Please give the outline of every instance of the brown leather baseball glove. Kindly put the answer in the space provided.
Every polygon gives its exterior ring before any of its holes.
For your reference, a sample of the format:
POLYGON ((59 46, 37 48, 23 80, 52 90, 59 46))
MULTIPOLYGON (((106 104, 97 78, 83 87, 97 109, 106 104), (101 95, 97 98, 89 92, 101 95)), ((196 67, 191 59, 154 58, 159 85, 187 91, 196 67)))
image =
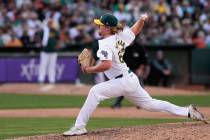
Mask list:
POLYGON ((83 51, 79 54, 78 59, 79 64, 83 67, 87 67, 95 65, 95 61, 96 62, 93 56, 92 51, 91 49, 85 49, 87 48, 83 49, 83 51))

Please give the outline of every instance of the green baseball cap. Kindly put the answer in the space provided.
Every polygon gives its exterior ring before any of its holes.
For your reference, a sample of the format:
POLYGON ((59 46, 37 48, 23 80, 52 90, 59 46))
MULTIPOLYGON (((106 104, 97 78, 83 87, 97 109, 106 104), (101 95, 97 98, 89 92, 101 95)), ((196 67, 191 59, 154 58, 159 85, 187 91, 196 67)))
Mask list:
POLYGON ((99 18, 101 19, 94 19, 94 23, 97 25, 103 26, 107 26, 116 27, 118 25, 118 21, 116 17, 113 15, 108 13, 103 15, 99 18))

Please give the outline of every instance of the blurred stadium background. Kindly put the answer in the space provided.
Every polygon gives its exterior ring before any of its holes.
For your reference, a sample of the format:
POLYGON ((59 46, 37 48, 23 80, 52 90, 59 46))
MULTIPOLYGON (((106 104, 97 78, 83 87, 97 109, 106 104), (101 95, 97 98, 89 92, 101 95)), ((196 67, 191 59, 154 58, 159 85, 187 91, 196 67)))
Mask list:
POLYGON ((112 12, 118 18, 120 22, 125 22, 130 25, 139 18, 141 14, 146 12, 150 14, 151 18, 144 28, 142 33, 136 39, 136 44, 144 48, 148 53, 151 60, 157 50, 162 50, 173 65, 173 70, 175 74, 174 83, 175 86, 201 85, 206 86, 210 86, 210 63, 209 59, 210 55, 210 2, 206 0, 119 0, 32 0, 0 0, 0 70, 1 68, 0 79, 1 83, 37 82, 39 65, 39 54, 42 47, 42 38, 43 26, 48 19, 52 19, 55 27, 59 32, 58 61, 56 68, 56 83, 76 83, 80 82, 85 83, 94 83, 93 75, 85 75, 81 74, 77 61, 77 55, 84 47, 91 46, 95 40, 99 38, 95 26, 92 22, 93 18, 98 17, 107 12, 112 12))
MULTIPOLYGON (((89 86, 79 86, 82 84, 94 85, 94 79, 95 75, 85 75, 81 73, 79 66, 77 62, 77 57, 83 48, 94 46, 95 41, 100 38, 92 21, 107 12, 113 13, 118 18, 120 22, 125 23, 129 26, 133 24, 139 17, 142 13, 148 13, 150 17, 141 34, 137 36, 134 44, 137 52, 139 47, 143 47, 148 54, 150 63, 153 59, 157 51, 162 50, 167 58, 172 64, 173 78, 173 89, 158 90, 158 88, 148 88, 152 95, 157 96, 161 99, 165 99, 170 101, 179 105, 186 105, 189 103, 193 103, 203 107, 207 110, 210 105, 209 100, 209 91, 196 91, 200 89, 208 89, 210 84, 210 0, 5 0, 0 0, 0 93, 0 125, 0 130, 4 130, 0 138, 9 138, 12 136, 18 136, 40 134, 54 132, 61 132, 68 128, 68 118, 62 121, 56 118, 52 120, 26 119, 21 114, 20 116, 24 118, 14 119, 10 119, 11 116, 3 115, 6 109, 16 109, 55 108, 66 108, 81 107, 85 99, 84 95, 88 94, 89 86), (40 53, 42 50, 42 40, 43 28, 50 18, 53 22, 53 26, 59 33, 59 45, 57 46, 58 58, 56 66, 56 87, 52 91, 48 86, 41 90, 54 95, 46 96, 32 94, 37 92, 33 86, 40 87, 38 80, 40 59, 40 53), (13 94, 22 90, 25 93, 33 93, 31 94, 17 95, 13 94), (183 91, 179 92, 174 88, 181 88, 190 89, 190 91, 183 91), (68 92, 70 95, 61 96, 56 96, 62 92, 68 92), (29 129, 32 125, 36 126, 33 130, 29 129), (78 93, 85 93, 72 96, 71 93, 75 95, 78 93), (54 125, 54 127, 48 126, 48 124, 54 125), (25 123, 20 123, 25 119, 25 123), (197 89, 194 93, 191 91, 197 89), (154 93, 163 93, 157 95, 154 93), (15 88, 17 83, 18 89, 15 88), (21 127, 24 131, 19 130, 21 127), (62 124, 58 124, 59 120, 62 124), (38 122, 33 124, 30 122, 38 122), (192 94, 194 96, 187 96, 192 94)), ((98 128, 101 120, 97 121, 91 124, 91 128, 98 128)), ((104 107, 110 107, 112 100, 101 105, 104 107)), ((125 122, 123 119, 122 122, 116 123, 115 126, 119 126, 125 122)), ((138 120, 132 124, 143 124, 138 120)), ((129 103, 125 102, 123 105, 130 107, 129 103)), ((165 120, 161 122, 176 122, 175 121, 165 120)), ((151 81, 145 81, 147 87, 151 81)), ((71 124, 75 120, 71 118, 71 124)), ((107 124, 107 128, 113 126, 107 124)), ((117 119, 113 121, 117 122, 117 119)))

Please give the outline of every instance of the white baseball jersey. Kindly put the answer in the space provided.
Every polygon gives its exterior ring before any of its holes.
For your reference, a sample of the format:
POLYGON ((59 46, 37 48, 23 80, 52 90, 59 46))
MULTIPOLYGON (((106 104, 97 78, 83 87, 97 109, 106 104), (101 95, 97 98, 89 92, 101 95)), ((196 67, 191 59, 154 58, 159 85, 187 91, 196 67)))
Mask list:
POLYGON ((135 38, 135 34, 132 32, 130 28, 128 28, 119 33, 114 35, 112 35, 104 39, 100 40, 99 41, 99 48, 97 52, 97 56, 98 56, 100 60, 112 60, 112 67, 108 70, 104 72, 107 77, 107 78, 112 79, 121 74, 125 74, 128 73, 128 69, 129 69, 126 64, 123 60, 123 56, 125 51, 125 48, 131 44, 135 38))
POLYGON ((135 38, 134 33, 129 29, 127 29, 122 32, 118 34, 110 36, 106 38, 99 41, 99 49, 96 55, 102 60, 112 60, 112 66, 109 70, 105 71, 106 76, 111 79, 101 83, 97 84, 90 89, 88 96, 82 108, 79 113, 75 123, 75 126, 80 128, 86 126, 87 122, 88 122, 89 118, 100 102, 107 99, 115 97, 124 96, 131 102, 145 110, 154 111, 167 112, 169 113, 182 116, 188 116, 188 107, 183 107, 177 106, 168 102, 154 99, 140 86, 138 78, 134 73, 128 73, 128 67, 124 62, 122 58, 126 47, 130 45, 135 38), (123 74, 123 76, 119 78, 114 78, 120 75, 123 74))

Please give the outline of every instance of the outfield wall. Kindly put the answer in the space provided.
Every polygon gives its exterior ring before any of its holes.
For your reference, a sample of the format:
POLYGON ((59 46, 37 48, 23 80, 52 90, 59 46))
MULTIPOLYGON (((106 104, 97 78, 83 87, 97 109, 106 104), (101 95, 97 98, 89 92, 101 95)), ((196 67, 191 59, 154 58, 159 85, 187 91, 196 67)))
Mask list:
POLYGON ((178 46, 163 46, 164 45, 160 46, 154 47, 149 46, 145 46, 145 48, 149 54, 150 59, 152 59, 155 57, 155 53, 159 50, 161 50, 163 51, 165 56, 171 63, 173 68, 172 71, 173 75, 173 80, 175 85, 187 85, 191 83, 191 54, 194 47, 193 45, 188 45, 182 46, 184 45, 178 46))
POLYGON ((191 77, 192 81, 191 79, 192 84, 201 84, 210 85, 210 48, 206 48, 204 49, 194 49, 192 52, 192 61, 191 70, 192 70, 191 74, 192 78, 191 77))
MULTIPOLYGON (((173 71, 175 75, 174 82, 175 80, 175 85, 201 84, 210 85, 210 48, 202 49, 195 49, 194 45, 180 46, 143 46, 149 54, 150 59, 154 58, 156 50, 163 50, 167 58, 172 62, 173 66, 173 71)), ((0 67, 1 71, 0 76, 0 82, 37 82, 38 76, 39 60, 39 56, 40 48, 0 48, 0 67)), ((79 69, 79 66, 77 62, 77 56, 81 50, 72 50, 72 48, 65 48, 67 49, 60 50, 58 54, 59 54, 58 61, 56 68, 57 75, 56 78, 57 82, 75 82, 78 77, 80 78, 82 82, 91 84, 94 83, 94 75, 83 75, 79 69)))
POLYGON ((190 45, 182 45, 178 46, 156 46, 158 47, 145 46, 150 56, 151 59, 155 56, 155 52, 160 49, 164 51, 165 55, 171 62, 173 66, 173 71, 175 75, 175 81, 176 85, 184 85, 195 84, 210 85, 210 48, 198 49, 194 47, 196 46, 190 45))

